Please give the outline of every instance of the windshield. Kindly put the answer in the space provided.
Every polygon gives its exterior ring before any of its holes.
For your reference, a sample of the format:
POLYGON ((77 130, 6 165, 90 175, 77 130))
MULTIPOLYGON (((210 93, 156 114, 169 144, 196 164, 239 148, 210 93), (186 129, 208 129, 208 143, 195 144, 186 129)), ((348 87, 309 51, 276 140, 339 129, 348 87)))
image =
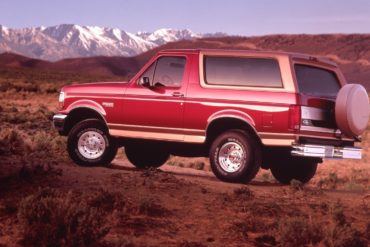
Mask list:
POLYGON ((336 97, 337 94, 340 88, 340 84, 336 75, 333 71, 308 65, 296 64, 295 69, 299 91, 301 93, 309 95, 336 97))

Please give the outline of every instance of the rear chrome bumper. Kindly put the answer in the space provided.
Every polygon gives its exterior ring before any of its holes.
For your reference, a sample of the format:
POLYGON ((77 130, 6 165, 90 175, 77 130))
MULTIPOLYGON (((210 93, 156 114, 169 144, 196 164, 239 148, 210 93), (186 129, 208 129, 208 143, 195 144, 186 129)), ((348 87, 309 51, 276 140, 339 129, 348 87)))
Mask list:
POLYGON ((294 144, 291 153, 294 156, 312 157, 323 158, 327 158, 350 159, 361 159, 362 157, 362 150, 361 148, 349 147, 340 147, 320 145, 298 144, 294 144))
POLYGON ((53 122, 54 126, 59 132, 63 132, 64 130, 64 126, 65 120, 67 116, 68 115, 61 114, 57 114, 53 116, 53 122))

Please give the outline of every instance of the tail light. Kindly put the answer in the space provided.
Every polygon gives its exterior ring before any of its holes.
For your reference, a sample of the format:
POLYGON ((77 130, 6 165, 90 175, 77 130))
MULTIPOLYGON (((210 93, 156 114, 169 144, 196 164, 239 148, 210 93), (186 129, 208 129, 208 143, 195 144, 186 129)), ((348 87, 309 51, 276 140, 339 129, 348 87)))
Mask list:
POLYGON ((294 130, 298 130, 300 129, 301 117, 301 107, 297 105, 291 105, 289 108, 289 129, 294 130))

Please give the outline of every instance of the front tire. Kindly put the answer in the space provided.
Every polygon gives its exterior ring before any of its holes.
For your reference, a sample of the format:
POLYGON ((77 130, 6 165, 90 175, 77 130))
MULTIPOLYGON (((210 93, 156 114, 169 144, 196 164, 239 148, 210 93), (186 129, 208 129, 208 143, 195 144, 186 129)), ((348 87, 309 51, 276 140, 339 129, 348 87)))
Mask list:
POLYGON ((260 157, 261 155, 261 148, 253 136, 247 132, 240 130, 231 130, 223 133, 214 140, 210 149, 210 162, 212 170, 216 177, 223 181, 230 182, 241 182, 248 183, 255 177, 259 170, 261 161, 260 157))
POLYGON ((290 158, 282 159, 277 161, 273 164, 271 164, 270 168, 271 172, 276 180, 283 184, 288 184, 294 179, 299 181, 303 183, 307 183, 312 179, 316 172, 318 164, 318 162, 314 160, 291 157, 288 157, 290 158))
POLYGON ((170 154, 165 148, 158 144, 141 142, 139 143, 130 143, 125 146, 125 152, 128 159, 136 168, 143 169, 152 167, 157 168, 164 164, 168 159, 170 154))
POLYGON ((77 164, 81 166, 108 166, 117 154, 117 147, 113 138, 110 136, 106 127, 100 120, 94 119, 88 119, 78 123, 73 127, 68 136, 67 147, 70 158, 77 164))

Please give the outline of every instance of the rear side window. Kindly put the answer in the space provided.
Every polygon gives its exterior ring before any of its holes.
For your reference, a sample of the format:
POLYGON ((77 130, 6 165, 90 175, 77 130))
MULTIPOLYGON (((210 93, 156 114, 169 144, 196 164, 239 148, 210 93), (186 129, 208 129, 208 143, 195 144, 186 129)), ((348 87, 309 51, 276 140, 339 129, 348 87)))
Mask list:
POLYGON ((259 87, 282 87, 282 83, 279 65, 277 61, 273 59, 259 58, 228 57, 227 57, 206 56, 204 62, 205 82, 210 85, 244 86, 259 87))
POLYGON ((336 75, 333 71, 311 66, 299 64, 295 64, 295 69, 299 91, 301 93, 311 95, 324 96, 335 97, 340 89, 340 84, 336 75))

